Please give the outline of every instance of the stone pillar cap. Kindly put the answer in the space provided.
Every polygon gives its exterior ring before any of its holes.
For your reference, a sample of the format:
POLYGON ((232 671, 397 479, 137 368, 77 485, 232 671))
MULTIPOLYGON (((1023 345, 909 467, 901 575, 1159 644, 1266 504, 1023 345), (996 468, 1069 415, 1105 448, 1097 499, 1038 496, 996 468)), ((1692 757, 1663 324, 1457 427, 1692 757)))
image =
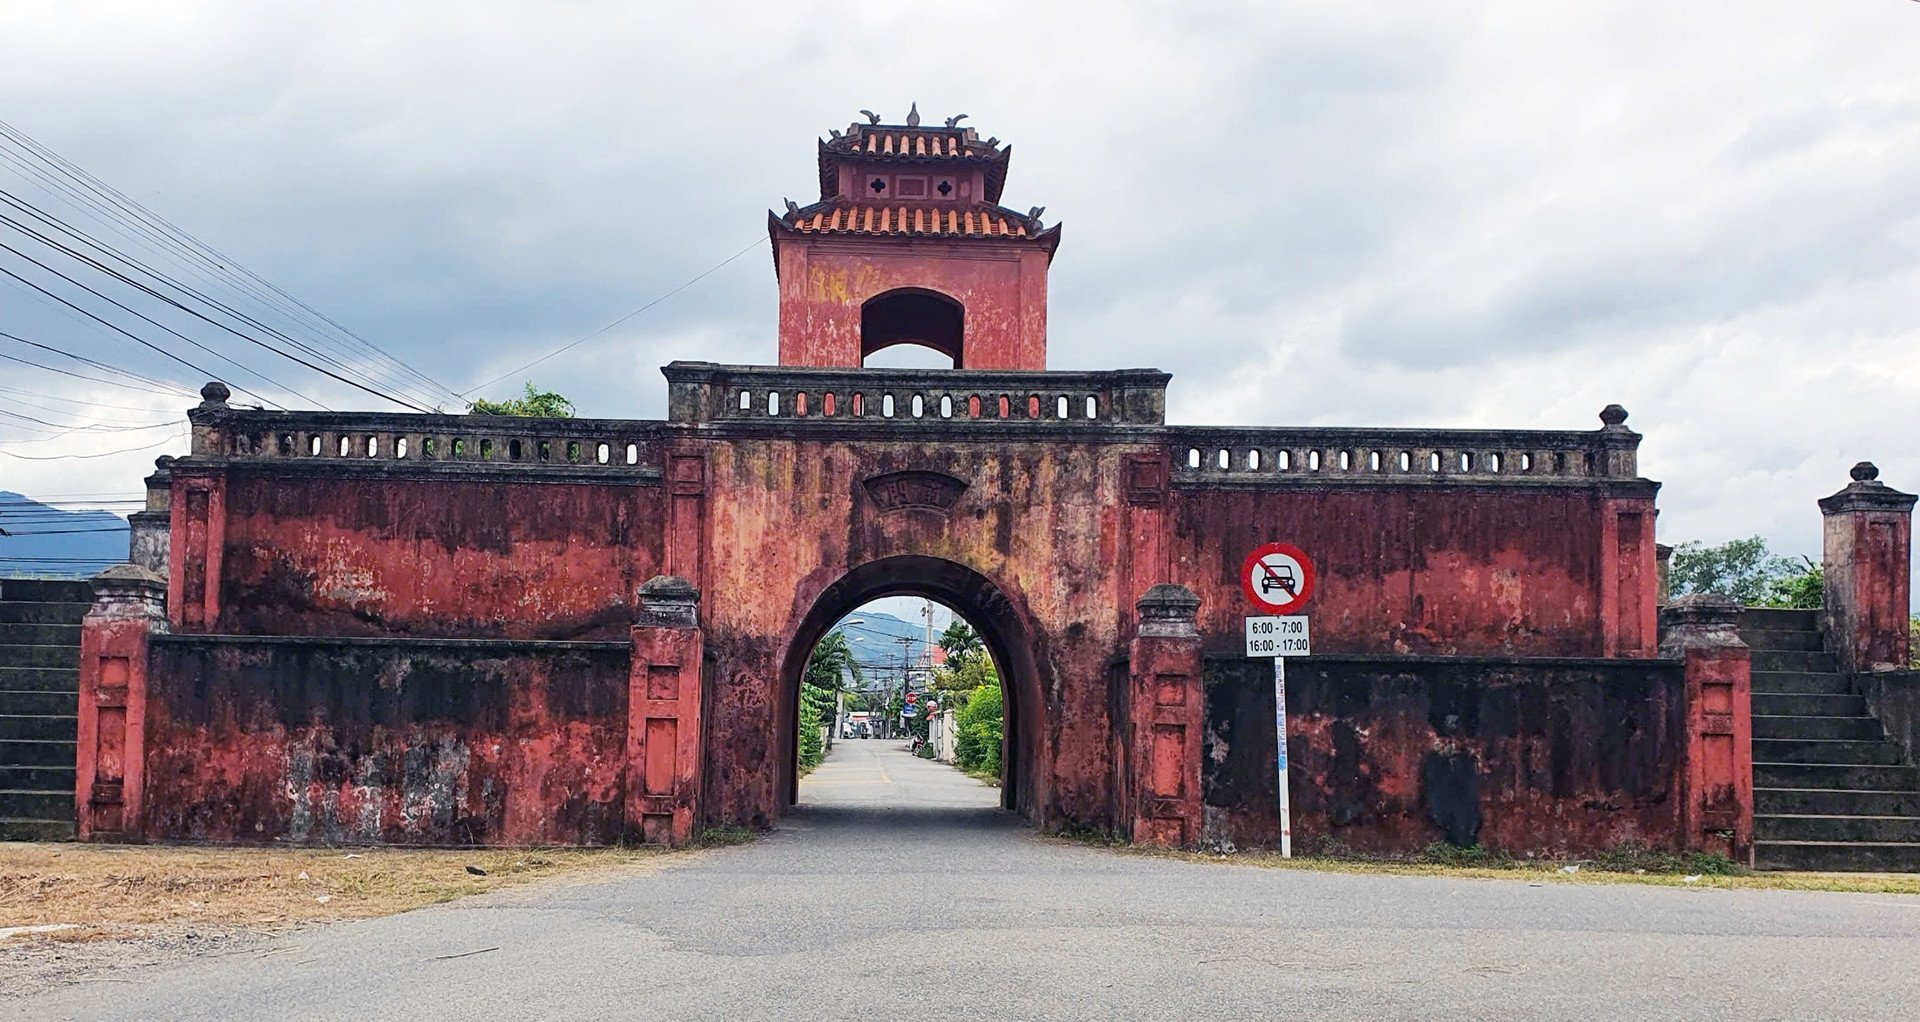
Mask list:
POLYGON ((1839 492, 1818 501, 1823 514, 1830 515, 1855 511, 1912 511, 1917 496, 1896 490, 1879 481, 1879 469, 1872 462, 1860 461, 1850 469, 1851 482, 1839 492))
POLYGON ((639 605, 636 609, 634 624, 642 626, 676 628, 697 628, 698 589, 686 580, 677 576, 659 575, 648 580, 638 589, 639 605))
POLYGON ((1186 637, 1196 635, 1195 620, 1200 601, 1186 586, 1170 583, 1153 585, 1136 603, 1139 619, 1139 635, 1145 637, 1186 637))

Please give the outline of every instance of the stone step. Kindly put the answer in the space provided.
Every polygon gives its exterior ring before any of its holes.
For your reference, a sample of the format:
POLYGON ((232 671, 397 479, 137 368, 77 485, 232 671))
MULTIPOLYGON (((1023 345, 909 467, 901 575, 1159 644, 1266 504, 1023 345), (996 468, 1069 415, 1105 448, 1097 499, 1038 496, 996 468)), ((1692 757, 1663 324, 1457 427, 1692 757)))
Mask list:
POLYGON ((50 667, 78 670, 79 652, 77 644, 71 645, 19 644, 0 646, 0 665, 12 667, 50 667))
POLYGON ((63 791, 30 790, 22 789, 0 789, 0 817, 58 820, 71 820, 74 815, 74 794, 71 790, 63 791))
POLYGON ((1755 841, 1755 855, 1757 868, 1830 871, 1920 872, 1920 843, 1819 842, 1799 841, 1755 841))
POLYGON ((90 582, 81 580, 17 579, 0 579, 0 601, 19 602, 90 603, 94 597, 90 582))
POLYGON ((72 715, 0 715, 0 739, 29 740, 75 741, 77 732, 77 718, 72 715))
POLYGON ((1870 716, 1864 697, 1856 694, 1837 695, 1805 693, 1756 693, 1751 698, 1751 711, 1754 715, 1783 716, 1849 717, 1870 716))
POLYGON ((1758 650, 1751 651, 1751 669, 1756 672, 1799 672, 1832 673, 1838 670, 1837 662, 1833 654, 1821 651, 1758 650))
POLYGON ((1763 671, 1755 669, 1752 673, 1752 690, 1757 693, 1853 694, 1848 678, 1844 675, 1836 672, 1778 671, 1763 671))
POLYGON ((70 819, 65 821, 11 818, 0 818, 0 841, 64 841, 74 839, 74 824, 70 819))
POLYGON ((1755 787, 1777 788, 1878 791, 1920 791, 1920 769, 1908 766, 1779 763, 1756 762, 1754 766, 1755 787))
POLYGON ((76 692, 58 691, 12 691, 0 689, 0 715, 63 715, 72 716, 77 714, 78 696, 76 692))
POLYGON ((0 663, 0 689, 12 691, 49 691, 78 692, 78 665, 68 668, 38 668, 10 667, 0 663))
POLYGON ((1755 788, 1756 814, 1784 815, 1875 816, 1920 816, 1920 791, 1843 790, 1808 788, 1755 788))
POLYGON ((1820 651, 1824 649, 1824 638, 1816 631, 1750 630, 1743 628, 1739 631, 1741 637, 1753 651, 1820 651))
POLYGON ((0 622, 0 646, 23 645, 53 645, 78 647, 80 642, 80 628, 79 624, 51 623, 18 623, 0 622))
MULTIPOLYGON (((1756 712, 1752 717, 1752 737, 1756 739, 1811 739, 1880 741, 1886 738, 1884 729, 1876 717, 1858 716, 1763 715, 1756 712)), ((4 698, 0 698, 0 709, 5 707, 4 698)))
MULTIPOLYGON (((1751 744, 1755 763, 1790 764, 1893 765, 1899 763, 1898 747, 1887 741, 1795 739, 1755 739, 1751 744)), ((0 727, 4 727, 4 718, 0 718, 0 727)))
POLYGON ((1747 630, 1819 631, 1818 609, 1763 608, 1745 608, 1739 613, 1738 626, 1743 632, 1747 630))
POLYGON ((1758 815, 1755 819, 1755 840, 1782 841, 1920 843, 1920 817, 1901 816, 1758 815))
POLYGON ((70 764, 63 766, 24 766, 0 765, 0 788, 63 792, 71 798, 75 787, 75 767, 70 764))
POLYGON ((60 740, 0 738, 0 765, 19 766, 74 766, 77 739, 60 740))
POLYGON ((0 602, 0 622, 11 623, 39 623, 79 625, 90 605, 83 603, 0 602))

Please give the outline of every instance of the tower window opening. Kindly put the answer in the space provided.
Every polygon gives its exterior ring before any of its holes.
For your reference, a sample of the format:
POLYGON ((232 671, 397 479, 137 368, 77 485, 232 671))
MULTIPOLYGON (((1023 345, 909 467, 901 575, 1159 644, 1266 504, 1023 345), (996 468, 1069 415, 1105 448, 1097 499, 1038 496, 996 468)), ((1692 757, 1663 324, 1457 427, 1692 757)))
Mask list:
POLYGON ((964 310, 958 302, 939 293, 919 288, 906 288, 883 293, 867 300, 861 308, 861 354, 864 365, 878 352, 901 345, 917 346, 950 359, 952 368, 963 368, 964 310))
POLYGON ((876 195, 886 190, 886 183, 884 179, 877 177, 871 181, 869 187, 876 195))

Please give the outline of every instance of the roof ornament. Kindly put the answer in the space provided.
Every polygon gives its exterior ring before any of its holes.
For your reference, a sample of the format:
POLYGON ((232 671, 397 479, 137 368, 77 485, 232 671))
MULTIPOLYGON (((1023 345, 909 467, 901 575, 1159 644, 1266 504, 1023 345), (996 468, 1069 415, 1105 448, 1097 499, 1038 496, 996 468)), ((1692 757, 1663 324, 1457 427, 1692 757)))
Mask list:
POLYGON ((869 124, 876 125, 880 123, 880 116, 876 113, 870 110, 862 109, 858 112, 868 118, 869 124))
POLYGON ((949 128, 953 128, 957 127, 960 121, 968 117, 968 114, 964 113, 945 118, 945 127, 949 128))
POLYGON ((788 198, 783 199, 785 205, 787 218, 791 218, 795 216, 799 213, 801 207, 794 201, 788 198))
POLYGON ((830 137, 837 139, 842 137, 842 132, 838 129, 829 128, 830 137))
POLYGON ((1028 218, 1034 221, 1038 222, 1045 210, 1045 206, 1035 206, 1030 208, 1028 214, 1028 218))
POLYGON ((917 109, 917 101, 914 101, 905 122, 907 127, 918 127, 921 122, 917 109))
POLYGON ((985 144, 990 148, 996 147, 999 141, 997 137, 990 137, 985 144))

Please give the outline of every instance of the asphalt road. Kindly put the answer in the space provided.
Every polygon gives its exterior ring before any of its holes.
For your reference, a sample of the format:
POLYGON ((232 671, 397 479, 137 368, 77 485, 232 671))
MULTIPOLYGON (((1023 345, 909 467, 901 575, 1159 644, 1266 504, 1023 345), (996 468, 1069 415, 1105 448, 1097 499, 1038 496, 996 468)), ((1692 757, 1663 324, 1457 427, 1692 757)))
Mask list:
POLYGON ((398 916, 289 934, 270 958, 251 953, 157 967, 0 1004, 0 1016, 42 1019, 474 1020, 479 1019, 1584 1019, 1912 1019, 1920 1015, 1920 899, 1867 895, 1718 891, 1341 875, 1161 860, 1039 839, 995 807, 995 793, 946 767, 908 757, 894 742, 849 741, 803 787, 804 806, 777 833, 745 847, 711 851, 654 875, 524 888, 398 916))

